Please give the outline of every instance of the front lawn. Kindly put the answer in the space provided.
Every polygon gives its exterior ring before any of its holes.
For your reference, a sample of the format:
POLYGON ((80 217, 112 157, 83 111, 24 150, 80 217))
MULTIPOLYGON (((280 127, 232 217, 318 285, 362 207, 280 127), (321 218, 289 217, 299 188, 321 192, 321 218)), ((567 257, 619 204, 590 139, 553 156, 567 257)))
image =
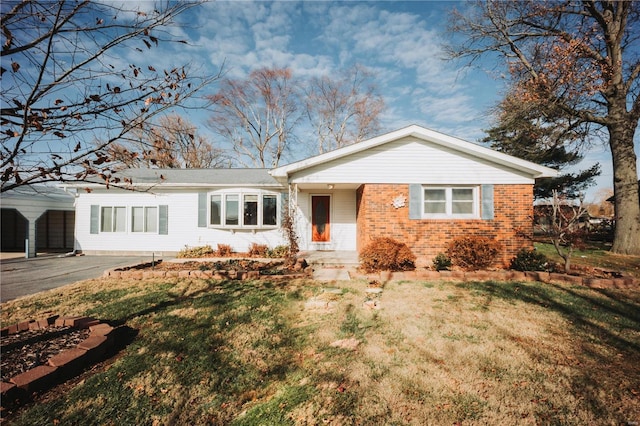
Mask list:
MULTIPOLYGON (((576 250, 571 257, 571 265, 598 268, 613 271, 621 272, 640 279, 640 256, 629 256, 612 253, 605 247, 600 247, 593 245, 581 250, 576 250)), ((564 262, 557 253, 553 245, 549 243, 536 242, 535 249, 544 254, 550 260, 564 266, 564 262)))
POLYGON ((176 424, 250 425, 443 424, 626 424, 640 421, 640 290, 602 290, 536 283, 498 283, 393 282, 386 285, 378 301, 379 310, 365 303, 365 281, 339 282, 343 294, 326 293, 318 282, 298 280, 290 282, 187 280, 177 278, 134 281, 103 279, 88 281, 2 304, 2 325, 51 313, 89 315, 117 324, 125 323, 140 332, 110 365, 102 367, 61 394, 54 391, 12 418, 12 425, 153 425, 176 424), (328 301, 329 311, 307 301, 313 297, 328 301), (353 350, 338 343, 344 340, 359 343, 353 350))

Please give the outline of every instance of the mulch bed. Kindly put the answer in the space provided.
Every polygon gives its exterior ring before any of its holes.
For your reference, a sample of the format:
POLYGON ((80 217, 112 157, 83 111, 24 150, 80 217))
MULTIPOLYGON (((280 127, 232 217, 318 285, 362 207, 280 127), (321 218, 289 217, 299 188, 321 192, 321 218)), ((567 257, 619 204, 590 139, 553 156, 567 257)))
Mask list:
POLYGON ((23 331, 19 333, 0 337, 0 344, 1 357, 0 366, 1 380, 7 382, 13 377, 41 365, 46 365, 49 359, 67 349, 71 349, 88 337, 90 333, 90 329, 80 329, 69 326, 49 327, 44 329, 23 331))

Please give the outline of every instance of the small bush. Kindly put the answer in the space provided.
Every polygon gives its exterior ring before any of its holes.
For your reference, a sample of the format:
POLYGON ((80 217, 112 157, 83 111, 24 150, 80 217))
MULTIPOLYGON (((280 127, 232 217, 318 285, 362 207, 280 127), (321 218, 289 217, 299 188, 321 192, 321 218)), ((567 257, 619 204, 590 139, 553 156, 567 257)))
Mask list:
POLYGON ((228 257, 232 255, 233 251, 232 247, 230 245, 224 244, 218 244, 217 247, 216 256, 221 257, 228 257))
POLYGON ((252 243, 248 251, 248 255, 251 257, 266 257, 269 249, 267 245, 252 243))
POLYGON ((436 271, 448 270, 452 266, 452 262, 450 258, 444 253, 438 253, 433 259, 433 266, 436 271))
POLYGON ((451 259, 453 264, 463 269, 468 271, 484 269, 492 265, 497 257, 501 249, 500 243, 490 238, 477 236, 466 236, 457 238, 450 242, 446 253, 451 259))
POLYGON ((402 271, 414 269, 416 257, 411 251, 406 244, 397 241, 391 238, 383 237, 374 240, 362 250, 359 257, 362 268, 367 272, 371 272, 387 270, 392 271, 402 271))
POLYGON ((511 258, 510 269, 521 271, 541 271, 546 269, 548 265, 548 259, 544 254, 539 252, 534 249, 530 250, 522 248, 512 260, 511 258))
POLYGON ((289 252, 289 246, 285 245, 279 245, 267 251, 267 257, 270 258, 284 258, 288 256, 289 252))
POLYGON ((178 252, 177 257, 180 258, 192 258, 209 257, 214 255, 214 251, 210 245, 204 245, 206 246, 201 246, 189 248, 188 246, 178 252))

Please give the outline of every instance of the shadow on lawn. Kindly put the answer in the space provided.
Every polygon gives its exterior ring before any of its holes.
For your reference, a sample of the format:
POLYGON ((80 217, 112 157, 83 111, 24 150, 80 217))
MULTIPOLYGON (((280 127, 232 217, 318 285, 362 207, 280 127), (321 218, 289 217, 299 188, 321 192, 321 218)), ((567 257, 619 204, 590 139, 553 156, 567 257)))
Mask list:
MULTIPOLYGON (((518 330, 502 329, 502 333, 509 339, 516 342, 529 353, 533 360, 539 360, 551 370, 544 373, 562 376, 571 383, 571 394, 579 401, 577 406, 597 416, 616 412, 621 425, 637 418, 638 413, 633 411, 640 381, 640 343, 637 339, 640 328, 640 292, 609 290, 602 290, 537 283, 516 283, 472 282, 459 285, 486 297, 485 307, 490 308, 492 300, 499 299, 539 306, 559 314, 570 324, 571 339, 562 338, 555 353, 550 353, 535 342, 523 339, 518 330), (603 401, 602 393, 606 389, 609 396, 603 401)), ((571 413, 563 412, 567 407, 555 406, 542 394, 536 406, 536 417, 545 423, 563 423, 571 413)), ((551 339, 548 344, 555 344, 551 339)))
POLYGON ((468 288, 486 296, 485 307, 489 307, 492 299, 497 298, 510 301, 520 301, 525 303, 544 307, 560 314, 574 326, 575 331, 583 335, 592 335, 621 351, 640 353, 640 342, 623 337, 620 332, 627 330, 634 332, 640 332, 640 293, 632 293, 628 291, 602 290, 564 286, 551 284, 533 283, 470 282, 458 284, 461 288, 468 288))

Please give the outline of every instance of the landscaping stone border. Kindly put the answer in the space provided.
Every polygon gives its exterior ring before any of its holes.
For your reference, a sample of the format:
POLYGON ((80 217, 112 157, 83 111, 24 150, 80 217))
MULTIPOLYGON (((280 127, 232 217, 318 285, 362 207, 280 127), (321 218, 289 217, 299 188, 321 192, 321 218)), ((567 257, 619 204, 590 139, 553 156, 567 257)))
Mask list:
POLYGON ((557 283, 565 283, 585 286, 590 288, 603 289, 640 289, 640 279, 632 277, 613 278, 609 279, 538 271, 528 271, 524 272, 511 270, 479 271, 466 272, 462 271, 445 271, 416 270, 399 272, 383 271, 378 273, 364 274, 356 271, 350 272, 350 277, 355 278, 373 280, 379 280, 383 282, 422 279, 449 281, 486 281, 490 280, 501 281, 557 283))
POLYGON ((80 329, 90 329, 90 335, 73 348, 67 349, 52 357, 44 364, 12 377, 8 382, 0 382, 1 407, 6 408, 18 405, 30 399, 32 395, 45 391, 77 375, 87 367, 105 359, 113 348, 124 330, 124 326, 114 327, 91 317, 81 316, 65 316, 53 315, 43 319, 25 321, 0 329, 0 335, 4 336, 19 333, 23 331, 45 329, 51 327, 59 327, 68 326, 80 329))
MULTIPOLYGON (((474 271, 469 272, 461 271, 447 271, 419 270, 395 272, 387 271, 365 274, 351 268, 348 272, 350 277, 355 279, 378 280, 383 282, 405 280, 426 279, 448 281, 485 281, 489 280, 504 281, 515 281, 553 283, 565 283, 585 286, 590 288, 603 289, 640 289, 640 278, 629 277, 613 278, 601 278, 540 271, 528 271, 524 272, 512 270, 474 271)), ((223 270, 184 270, 156 271, 116 268, 104 271, 103 277, 138 279, 178 277, 183 278, 187 277, 208 279, 253 280, 257 279, 270 280, 278 280, 302 278, 307 278, 313 275, 313 265, 308 267, 305 259, 298 259, 296 268, 300 273, 280 275, 262 275, 257 271, 223 270)))
MULTIPOLYGON (((147 268, 153 265, 149 262, 147 263, 115 268, 104 271, 103 277, 112 278, 124 278, 140 280, 150 278, 168 278, 173 277, 188 278, 186 277, 223 280, 254 280, 258 279, 269 280, 278 280, 302 278, 308 278, 312 273, 312 269, 309 267, 304 259, 298 259, 293 269, 298 273, 278 275, 261 275, 259 271, 227 270, 154 270, 135 269, 142 267, 147 268)), ((197 261, 208 262, 212 259, 204 258, 183 259, 183 261, 197 261)), ((159 259, 154 263, 160 263, 163 259, 159 259)), ((253 258, 248 258, 251 260, 257 260, 253 258)))

